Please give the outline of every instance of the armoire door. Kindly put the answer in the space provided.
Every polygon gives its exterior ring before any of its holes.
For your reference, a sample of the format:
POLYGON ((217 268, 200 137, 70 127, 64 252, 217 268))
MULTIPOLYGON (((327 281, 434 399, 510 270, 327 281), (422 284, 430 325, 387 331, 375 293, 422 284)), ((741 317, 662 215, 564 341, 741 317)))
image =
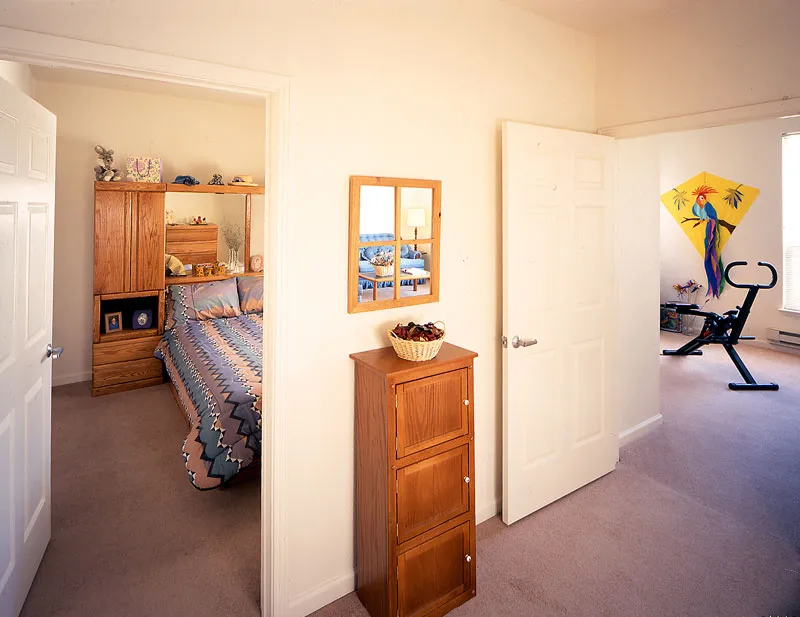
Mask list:
POLYGON ((131 226, 132 245, 131 254, 131 291, 146 291, 163 289, 165 284, 164 256, 165 252, 165 225, 164 218, 165 196, 162 192, 147 192, 133 194, 133 201, 134 207, 131 226))
POLYGON ((130 290, 131 282, 131 243, 131 198, 136 196, 124 191, 97 191, 95 198, 94 243, 94 294, 105 294, 126 292, 130 290))

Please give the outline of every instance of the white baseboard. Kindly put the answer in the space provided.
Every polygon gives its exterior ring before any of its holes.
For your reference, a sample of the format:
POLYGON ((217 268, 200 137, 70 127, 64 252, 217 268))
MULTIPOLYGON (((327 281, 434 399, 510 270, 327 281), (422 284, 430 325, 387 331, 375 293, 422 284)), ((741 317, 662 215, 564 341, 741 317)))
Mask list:
POLYGON ((766 349, 777 352, 796 356, 800 356, 800 349, 786 345, 784 345, 763 340, 752 340, 748 341, 741 341, 740 345, 764 349, 766 349))
POLYGON ((663 423, 663 417, 661 413, 659 413, 630 428, 620 432, 619 437, 619 446, 622 447, 636 440, 657 428, 663 423))
POLYGON ((91 371, 85 372, 57 376, 53 376, 52 385, 54 387, 87 381, 91 381, 92 377, 91 371))
POLYGON ((496 516, 501 512, 501 502, 495 500, 488 504, 476 510, 476 523, 479 524, 496 516))
POLYGON ((304 617, 346 595, 355 590, 355 571, 350 571, 330 579, 290 600, 289 607, 289 617, 304 617))

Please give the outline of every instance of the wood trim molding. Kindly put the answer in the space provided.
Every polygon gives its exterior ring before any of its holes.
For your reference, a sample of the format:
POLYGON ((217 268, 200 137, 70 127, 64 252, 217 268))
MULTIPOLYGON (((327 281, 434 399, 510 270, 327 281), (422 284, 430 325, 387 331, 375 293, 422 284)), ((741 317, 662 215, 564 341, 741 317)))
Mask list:
POLYGON ((629 138, 681 131, 701 129, 764 120, 775 119, 787 116, 800 115, 800 97, 795 97, 749 105, 709 111, 700 113, 659 119, 628 124, 600 128, 597 132, 602 135, 618 138, 629 138))
POLYGON ((59 68, 70 68, 264 96, 266 100, 267 185, 268 205, 265 234, 265 281, 267 285, 267 317, 264 321, 264 381, 263 412, 266 416, 262 442, 267 455, 262 457, 261 610, 263 617, 289 615, 290 607, 286 537, 287 500, 282 497, 286 483, 287 450, 286 427, 288 380, 288 343, 285 334, 288 330, 289 300, 287 293, 287 250, 290 119, 290 79, 286 76, 209 63, 190 59, 55 36, 0 26, 0 59, 59 68))

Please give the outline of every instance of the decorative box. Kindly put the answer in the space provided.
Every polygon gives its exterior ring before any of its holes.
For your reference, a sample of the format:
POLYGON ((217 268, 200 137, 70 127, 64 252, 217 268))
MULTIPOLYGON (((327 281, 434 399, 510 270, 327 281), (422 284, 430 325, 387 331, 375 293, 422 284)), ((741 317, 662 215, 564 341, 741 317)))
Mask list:
POLYGON ((159 158, 129 156, 127 159, 127 180, 134 182, 143 182, 158 183, 162 182, 162 160, 159 158))
POLYGON ((153 327, 153 314, 151 309, 133 310, 132 328, 135 330, 144 329, 148 329, 153 327))

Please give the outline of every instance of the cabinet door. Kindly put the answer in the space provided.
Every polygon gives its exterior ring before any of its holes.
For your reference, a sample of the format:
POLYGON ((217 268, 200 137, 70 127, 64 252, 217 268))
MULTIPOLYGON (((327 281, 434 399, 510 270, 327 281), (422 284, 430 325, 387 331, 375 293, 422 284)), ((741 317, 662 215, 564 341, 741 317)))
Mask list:
POLYGON ((123 191, 95 191, 94 244, 94 294, 117 293, 130 291, 131 210, 131 194, 123 191))
POLYGON ((454 449, 399 469, 397 473, 397 522, 398 542, 403 542, 420 534, 469 510, 469 445, 464 445, 454 449))
POLYGON ((403 617, 419 617, 433 611, 472 588, 471 574, 472 570, 469 560, 470 534, 470 523, 465 523, 438 536, 398 556, 398 616, 403 617))
POLYGON ((132 291, 147 291, 164 289, 165 280, 164 254, 165 250, 164 193, 147 191, 133 195, 136 205, 132 219, 132 244, 131 263, 132 291))
POLYGON ((399 458, 469 433, 468 370, 461 369, 402 384, 397 387, 397 457, 399 458))

